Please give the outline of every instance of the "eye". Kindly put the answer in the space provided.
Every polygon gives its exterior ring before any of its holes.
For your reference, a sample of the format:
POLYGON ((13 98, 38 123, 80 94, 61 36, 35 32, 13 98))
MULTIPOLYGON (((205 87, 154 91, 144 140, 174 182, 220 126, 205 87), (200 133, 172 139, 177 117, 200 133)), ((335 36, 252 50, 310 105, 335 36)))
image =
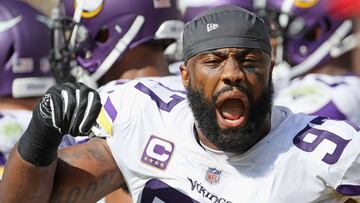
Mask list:
POLYGON ((251 65, 244 65, 244 69, 248 71, 255 71, 256 67, 257 66, 251 65))
POLYGON ((248 71, 255 71, 258 66, 257 67, 257 62, 256 62, 253 60, 244 59, 246 60, 243 62, 243 68, 248 71))
POLYGON ((209 60, 205 60, 204 63, 209 64, 217 63, 220 61, 215 59, 211 59, 209 60))
POLYGON ((205 58, 203 61, 203 65, 204 64, 207 66, 214 67, 212 66, 217 66, 222 62, 221 58, 217 57, 207 57, 209 58, 205 58))
POLYGON ((244 64, 244 68, 248 69, 252 69, 256 68, 255 65, 251 64, 244 64))

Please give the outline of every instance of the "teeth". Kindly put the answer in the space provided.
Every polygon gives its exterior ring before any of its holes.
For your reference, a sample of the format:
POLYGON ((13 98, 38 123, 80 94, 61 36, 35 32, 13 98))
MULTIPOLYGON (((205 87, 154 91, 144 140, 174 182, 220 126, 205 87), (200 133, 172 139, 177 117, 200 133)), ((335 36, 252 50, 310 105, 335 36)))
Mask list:
POLYGON ((227 122, 231 123, 235 123, 240 119, 235 120, 223 119, 227 122))

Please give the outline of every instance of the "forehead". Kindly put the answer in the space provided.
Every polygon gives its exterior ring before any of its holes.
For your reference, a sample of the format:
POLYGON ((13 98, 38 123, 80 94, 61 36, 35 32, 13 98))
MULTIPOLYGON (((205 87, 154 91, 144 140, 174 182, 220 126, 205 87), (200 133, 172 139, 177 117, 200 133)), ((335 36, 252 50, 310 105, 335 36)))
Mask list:
POLYGON ((209 55, 221 55, 226 56, 231 54, 231 55, 235 54, 236 55, 240 55, 244 56, 248 55, 252 55, 260 57, 263 57, 268 54, 259 49, 251 48, 219 48, 221 49, 216 49, 204 51, 197 54, 195 57, 197 56, 199 57, 209 55))

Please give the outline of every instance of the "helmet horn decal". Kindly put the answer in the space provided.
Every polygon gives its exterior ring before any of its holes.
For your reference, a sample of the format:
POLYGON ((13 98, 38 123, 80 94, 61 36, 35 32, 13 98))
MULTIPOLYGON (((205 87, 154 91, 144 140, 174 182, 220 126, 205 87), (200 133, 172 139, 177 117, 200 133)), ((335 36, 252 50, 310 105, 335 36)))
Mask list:
POLYGON ((10 29, 20 22, 22 20, 22 16, 18 16, 9 20, 4 21, 0 21, 0 33, 3 32, 4 32, 10 29))
POLYGON ((135 19, 133 23, 127 33, 119 40, 114 48, 110 53, 105 59, 98 69, 91 75, 91 78, 95 81, 96 81, 102 77, 109 69, 118 58, 126 49, 128 45, 135 37, 141 28, 144 23, 145 19, 142 15, 138 15, 135 19))
POLYGON ((320 0, 295 0, 294 3, 295 6, 299 8, 310 8, 316 5, 319 1, 320 0))
POLYGON ((74 3, 74 4, 75 11, 78 5, 82 8, 80 14, 81 12, 81 17, 86 18, 90 18, 94 17, 99 14, 102 9, 103 11, 104 4, 104 0, 98 0, 86 1, 86 2, 83 0, 75 0, 74 3))

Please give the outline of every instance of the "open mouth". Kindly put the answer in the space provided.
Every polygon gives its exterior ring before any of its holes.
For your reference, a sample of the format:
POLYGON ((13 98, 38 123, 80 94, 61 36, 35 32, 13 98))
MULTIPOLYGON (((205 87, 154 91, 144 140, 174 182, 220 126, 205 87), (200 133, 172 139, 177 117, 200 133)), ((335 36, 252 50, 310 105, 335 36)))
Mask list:
POLYGON ((219 126, 219 127, 224 129, 229 128, 237 128, 241 127, 246 123, 248 112, 248 101, 247 97, 243 94, 237 91, 235 92, 226 92, 222 94, 218 97, 217 108, 216 113, 219 126))

